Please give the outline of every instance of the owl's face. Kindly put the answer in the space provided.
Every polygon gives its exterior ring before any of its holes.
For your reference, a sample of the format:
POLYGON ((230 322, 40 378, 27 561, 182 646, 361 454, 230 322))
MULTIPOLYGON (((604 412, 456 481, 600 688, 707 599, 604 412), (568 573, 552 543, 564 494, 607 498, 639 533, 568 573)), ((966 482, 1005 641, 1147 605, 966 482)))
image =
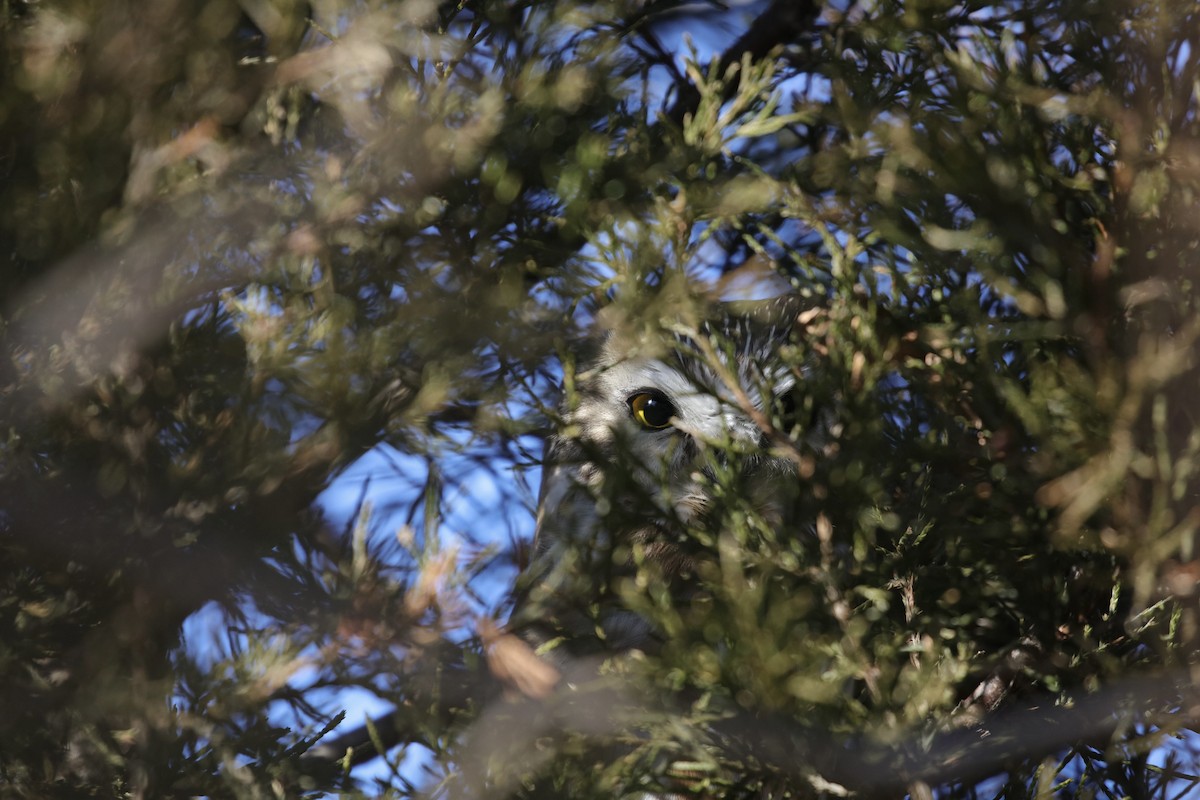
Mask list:
POLYGON ((794 376, 770 364, 771 354, 737 343, 733 354, 714 353, 708 359, 679 349, 660 358, 622 351, 610 339, 597 362, 581 376, 579 404, 567 414, 568 429, 577 433, 577 442, 564 448, 574 458, 573 481, 594 489, 601 488, 613 469, 634 481, 638 490, 609 515, 630 512, 635 523, 639 515, 651 515, 657 528, 698 524, 710 507, 715 467, 736 460, 743 474, 774 478, 782 465, 771 458, 765 431, 753 417, 756 411, 762 420, 771 418, 777 398, 786 397, 795 384, 794 376))
MULTIPOLYGON (((739 501, 768 524, 779 525, 788 488, 798 480, 789 460, 774 456, 763 423, 784 416, 798 386, 797 375, 780 364, 777 351, 787 336, 788 325, 736 317, 720 319, 702 328, 692 337, 670 337, 648 342, 610 334, 599 348, 598 356, 574 376, 576 391, 568 399, 561 430, 549 440, 538 512, 534 559, 527 578, 530 595, 552 607, 554 595, 585 593, 632 569, 632 562, 643 558, 657 564, 665 579, 677 585, 695 568, 688 530, 719 528, 720 493, 736 492, 739 501)), ((637 647, 647 631, 635 620, 624 616, 619 624, 604 623, 604 628, 623 629, 612 637, 637 647)))

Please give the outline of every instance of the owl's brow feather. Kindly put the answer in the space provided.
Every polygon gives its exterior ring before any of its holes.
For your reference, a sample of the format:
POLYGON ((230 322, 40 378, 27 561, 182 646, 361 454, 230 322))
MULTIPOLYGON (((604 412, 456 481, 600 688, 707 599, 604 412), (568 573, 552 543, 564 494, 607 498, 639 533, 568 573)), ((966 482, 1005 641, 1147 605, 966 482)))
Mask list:
MULTIPOLYGON (((782 380, 790 373, 777 359, 778 348, 787 341, 792 327, 791 320, 786 318, 782 323, 765 323, 747 316, 737 315, 717 317, 703 322, 696 333, 712 342, 712 351, 718 355, 726 368, 732 367, 740 385, 746 387, 768 386, 773 395, 781 394, 791 387, 782 380), (725 357, 732 354, 732 365, 725 357)), ((677 331, 674 335, 677 346, 673 350, 673 360, 680 371, 698 386, 713 389, 721 384, 719 375, 693 337, 677 331)))

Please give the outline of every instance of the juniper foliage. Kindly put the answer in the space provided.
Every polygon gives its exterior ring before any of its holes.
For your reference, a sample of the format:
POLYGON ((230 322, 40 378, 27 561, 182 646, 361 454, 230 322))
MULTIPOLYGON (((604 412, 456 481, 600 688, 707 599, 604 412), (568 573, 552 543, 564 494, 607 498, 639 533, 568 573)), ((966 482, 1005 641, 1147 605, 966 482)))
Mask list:
POLYGON ((0 7, 0 340, 0 784, 8 797, 631 796, 644 791, 696 796, 1184 797, 1200 783, 1195 756, 1200 430, 1195 409, 1200 180, 1200 6, 1190 0, 767 2, 435 0, 6 0, 0 7), (834 415, 836 435, 814 454, 797 448, 799 530, 764 528, 730 491, 721 536, 691 532, 706 560, 692 603, 663 592, 650 565, 620 595, 667 635, 663 652, 584 665, 537 701, 540 663, 499 630, 530 521, 538 437, 553 420, 561 382, 570 390, 579 323, 604 305, 649 324, 688 319, 700 298, 762 292, 778 286, 807 299, 800 334, 780 357, 808 374, 807 402, 834 415), (393 492, 340 527, 318 499, 369 454, 393 492), (366 727, 338 713, 352 688, 396 707, 366 727), (218 640, 180 633, 201 610, 220 619, 218 640), (495 497, 471 499, 480 474, 491 476, 495 497), (356 769, 383 750, 371 778, 356 769))

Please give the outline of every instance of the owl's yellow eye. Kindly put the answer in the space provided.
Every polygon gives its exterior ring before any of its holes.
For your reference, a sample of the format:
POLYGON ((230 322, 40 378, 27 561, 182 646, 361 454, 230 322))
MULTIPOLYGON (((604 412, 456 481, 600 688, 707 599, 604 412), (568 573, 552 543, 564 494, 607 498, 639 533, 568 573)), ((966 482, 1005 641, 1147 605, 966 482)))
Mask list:
POLYGON ((659 430, 669 427, 671 420, 677 413, 673 404, 665 394, 657 390, 649 389, 640 391, 630 396, 628 400, 631 415, 639 424, 648 429, 659 430))

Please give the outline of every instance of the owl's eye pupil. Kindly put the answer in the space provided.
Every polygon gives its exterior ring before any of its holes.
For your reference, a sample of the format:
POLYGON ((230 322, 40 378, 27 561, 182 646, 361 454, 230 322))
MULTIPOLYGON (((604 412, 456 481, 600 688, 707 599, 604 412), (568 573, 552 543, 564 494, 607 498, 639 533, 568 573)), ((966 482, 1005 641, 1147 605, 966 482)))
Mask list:
POLYGON ((631 415, 639 424, 648 429, 659 430, 669 427, 671 420, 677 413, 673 404, 665 394, 657 390, 642 390, 630 396, 628 403, 631 415))

